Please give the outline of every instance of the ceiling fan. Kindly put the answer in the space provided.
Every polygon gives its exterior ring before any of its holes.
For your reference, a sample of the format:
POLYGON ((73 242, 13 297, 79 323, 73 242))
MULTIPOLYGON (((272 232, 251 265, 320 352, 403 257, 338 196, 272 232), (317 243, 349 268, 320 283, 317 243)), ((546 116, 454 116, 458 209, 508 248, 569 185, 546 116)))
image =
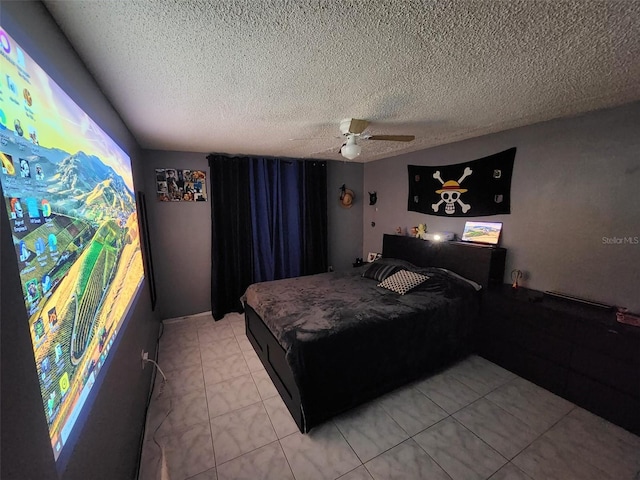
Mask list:
POLYGON ((375 140, 392 141, 409 142, 414 140, 416 136, 410 135, 368 135, 363 133, 369 124, 367 120, 348 118, 340 121, 340 130, 342 135, 346 137, 346 142, 341 146, 340 153, 347 159, 352 160, 361 154, 361 146, 356 142, 359 140, 375 140))

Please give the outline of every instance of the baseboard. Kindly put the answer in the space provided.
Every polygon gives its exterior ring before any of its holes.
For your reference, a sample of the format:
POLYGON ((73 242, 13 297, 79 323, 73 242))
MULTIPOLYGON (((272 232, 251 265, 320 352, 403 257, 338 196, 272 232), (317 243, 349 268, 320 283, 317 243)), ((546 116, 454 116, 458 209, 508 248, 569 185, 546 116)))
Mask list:
POLYGON ((172 324, 184 322, 194 318, 205 316, 212 316, 212 311, 207 311, 199 313, 198 313, 186 316, 178 317, 171 318, 162 320, 162 323, 167 324, 172 324))

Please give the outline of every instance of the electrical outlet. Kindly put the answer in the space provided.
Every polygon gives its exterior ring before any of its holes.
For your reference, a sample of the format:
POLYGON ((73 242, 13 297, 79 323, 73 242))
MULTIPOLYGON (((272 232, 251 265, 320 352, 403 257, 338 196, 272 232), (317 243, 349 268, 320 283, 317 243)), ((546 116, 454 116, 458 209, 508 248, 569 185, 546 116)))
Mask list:
POLYGON ((144 349, 142 349, 141 354, 141 359, 142 369, 144 370, 146 364, 148 360, 148 352, 145 352, 144 349))

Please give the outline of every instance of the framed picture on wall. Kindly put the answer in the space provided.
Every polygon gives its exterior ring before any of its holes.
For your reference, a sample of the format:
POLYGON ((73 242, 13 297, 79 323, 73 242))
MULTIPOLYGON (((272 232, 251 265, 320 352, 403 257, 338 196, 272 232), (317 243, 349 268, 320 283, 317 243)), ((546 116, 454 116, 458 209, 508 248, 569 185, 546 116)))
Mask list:
POLYGON ((382 256, 381 253, 369 252, 367 258, 367 262, 370 263, 376 260, 382 256))
POLYGON ((156 182, 157 200, 167 202, 184 202, 207 201, 206 184, 206 172, 201 170, 192 170, 169 168, 163 169, 156 169, 156 182))

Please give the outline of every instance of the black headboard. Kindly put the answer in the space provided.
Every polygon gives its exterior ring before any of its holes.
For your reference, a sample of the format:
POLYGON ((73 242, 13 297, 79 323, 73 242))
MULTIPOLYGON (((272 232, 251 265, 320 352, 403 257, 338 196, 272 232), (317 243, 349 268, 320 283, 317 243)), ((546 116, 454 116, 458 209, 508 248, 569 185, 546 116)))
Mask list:
POLYGON ((445 268, 476 282, 486 288, 504 282, 504 274, 506 255, 506 249, 497 247, 479 245, 461 242, 432 242, 412 237, 385 234, 383 238, 383 257, 396 258, 408 261, 418 266, 423 267, 431 266, 445 268))

